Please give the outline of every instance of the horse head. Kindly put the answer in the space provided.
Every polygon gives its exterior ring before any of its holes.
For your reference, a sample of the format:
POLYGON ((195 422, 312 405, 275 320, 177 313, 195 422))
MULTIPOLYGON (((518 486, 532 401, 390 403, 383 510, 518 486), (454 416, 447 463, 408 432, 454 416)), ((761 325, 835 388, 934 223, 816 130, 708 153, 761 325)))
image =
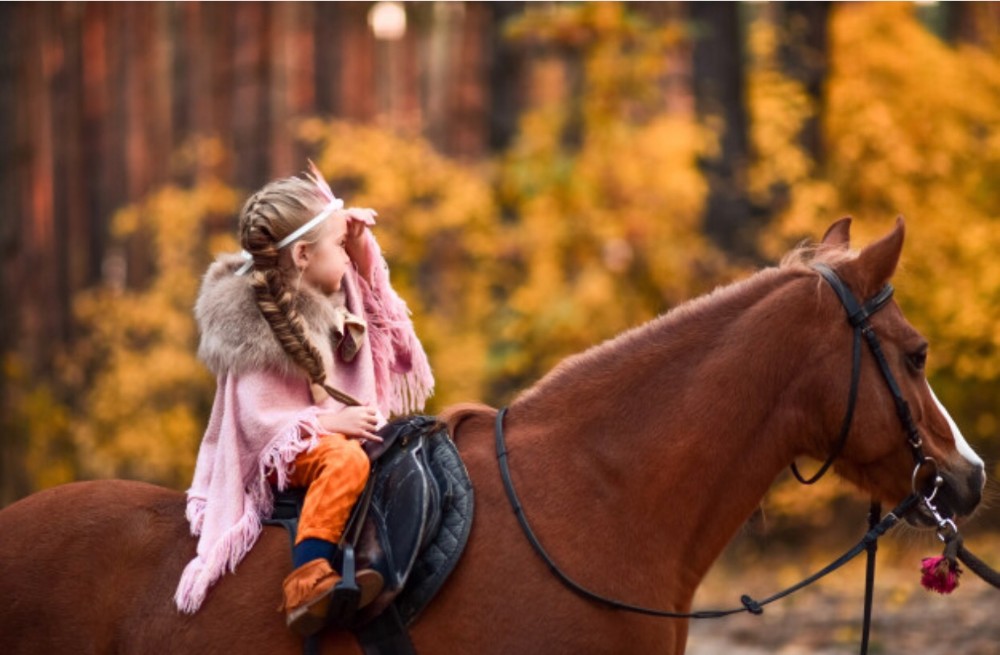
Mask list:
MULTIPOLYGON (((822 379, 813 378, 822 396, 824 435, 814 455, 822 459, 842 445, 834 462, 835 471, 876 498, 894 505, 912 492, 931 498, 941 518, 968 516, 979 504, 985 483, 984 465, 934 393, 926 377, 928 342, 908 321, 892 298, 889 282, 895 272, 904 241, 904 223, 901 217, 890 233, 856 253, 849 250, 849 218, 836 222, 827 232, 813 259, 813 267, 831 270, 864 309, 868 328, 844 318, 850 311, 828 274, 819 280, 818 314, 828 330, 822 360, 816 367, 822 379), (838 443, 838 432, 844 425, 845 399, 854 404, 852 421, 843 443, 838 443), (852 354, 852 344, 864 352, 852 354), (860 364, 851 362, 860 356, 860 364), (854 375, 852 365, 860 369, 854 375)), ((906 518, 911 524, 940 525, 923 503, 906 518)))

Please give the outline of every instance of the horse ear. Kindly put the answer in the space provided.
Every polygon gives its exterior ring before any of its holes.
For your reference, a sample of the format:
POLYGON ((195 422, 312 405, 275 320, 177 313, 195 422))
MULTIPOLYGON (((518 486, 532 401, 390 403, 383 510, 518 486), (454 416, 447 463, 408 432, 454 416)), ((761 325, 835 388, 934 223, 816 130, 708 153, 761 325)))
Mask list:
POLYGON ((851 262, 849 266, 856 271, 857 278, 859 283, 866 293, 873 293, 887 283, 892 277, 898 264, 904 240, 905 230, 905 222, 902 216, 898 216, 894 229, 887 235, 863 248, 855 261, 851 262))
POLYGON ((848 249, 850 242, 850 233, 851 217, 844 217, 832 224, 825 233, 821 241, 821 246, 831 248, 848 249))

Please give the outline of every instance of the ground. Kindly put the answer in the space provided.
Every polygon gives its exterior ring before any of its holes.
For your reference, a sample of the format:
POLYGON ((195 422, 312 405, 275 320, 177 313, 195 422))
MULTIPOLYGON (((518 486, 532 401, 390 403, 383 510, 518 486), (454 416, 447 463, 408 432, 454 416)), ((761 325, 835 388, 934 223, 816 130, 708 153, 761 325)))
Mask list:
MULTIPOLYGON (((870 648, 870 655, 994 655, 1000 652, 1000 621, 996 621, 1000 602, 1000 592, 966 571, 957 590, 947 597, 926 591, 919 585, 921 557, 940 554, 940 546, 928 535, 903 534, 901 539, 890 537, 879 553, 870 648)), ((768 606, 762 616, 744 615, 692 622, 687 655, 836 655, 859 652, 864 582, 864 554, 815 585, 768 606)), ((805 577, 839 555, 832 551, 822 558, 816 555, 796 557, 796 552, 784 550, 779 557, 730 550, 710 573, 697 595, 694 609, 732 607, 744 592, 761 599, 805 577)), ((1000 568, 1000 544, 994 536, 967 536, 967 547, 995 568, 1000 568)), ((845 540, 842 550, 847 550, 853 543, 845 540)))

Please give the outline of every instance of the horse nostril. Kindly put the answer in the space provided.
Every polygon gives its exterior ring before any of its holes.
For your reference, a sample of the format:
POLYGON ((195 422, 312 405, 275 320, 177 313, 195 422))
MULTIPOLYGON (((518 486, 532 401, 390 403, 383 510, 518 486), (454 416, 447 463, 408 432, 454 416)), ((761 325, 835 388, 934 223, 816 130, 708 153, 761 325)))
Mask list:
POLYGON ((985 483, 985 475, 983 466, 977 464, 968 475, 966 479, 967 487, 967 493, 959 495, 958 501, 956 508, 961 514, 966 515, 970 514, 980 504, 985 483))
POLYGON ((969 487, 977 498, 977 503, 983 492, 981 491, 985 488, 986 478, 983 465, 977 464, 969 475, 968 480, 969 487))
POLYGON ((985 473, 982 465, 976 464, 969 470, 964 479, 957 475, 949 475, 945 472, 941 472, 947 483, 941 488, 940 497, 943 503, 943 507, 950 508, 957 516, 967 516, 974 512, 982 500, 982 495, 985 483, 985 473))

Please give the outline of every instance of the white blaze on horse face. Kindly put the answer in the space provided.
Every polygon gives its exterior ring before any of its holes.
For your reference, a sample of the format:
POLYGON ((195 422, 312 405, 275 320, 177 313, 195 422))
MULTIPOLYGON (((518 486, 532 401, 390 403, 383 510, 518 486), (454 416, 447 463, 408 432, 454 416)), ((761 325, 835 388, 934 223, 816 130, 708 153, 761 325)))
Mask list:
POLYGON ((948 412, 936 396, 928 381, 928 389, 939 410, 945 418, 951 430, 956 446, 956 448, 960 455, 969 462, 974 465, 984 466, 984 462, 971 447, 966 440, 948 412))

